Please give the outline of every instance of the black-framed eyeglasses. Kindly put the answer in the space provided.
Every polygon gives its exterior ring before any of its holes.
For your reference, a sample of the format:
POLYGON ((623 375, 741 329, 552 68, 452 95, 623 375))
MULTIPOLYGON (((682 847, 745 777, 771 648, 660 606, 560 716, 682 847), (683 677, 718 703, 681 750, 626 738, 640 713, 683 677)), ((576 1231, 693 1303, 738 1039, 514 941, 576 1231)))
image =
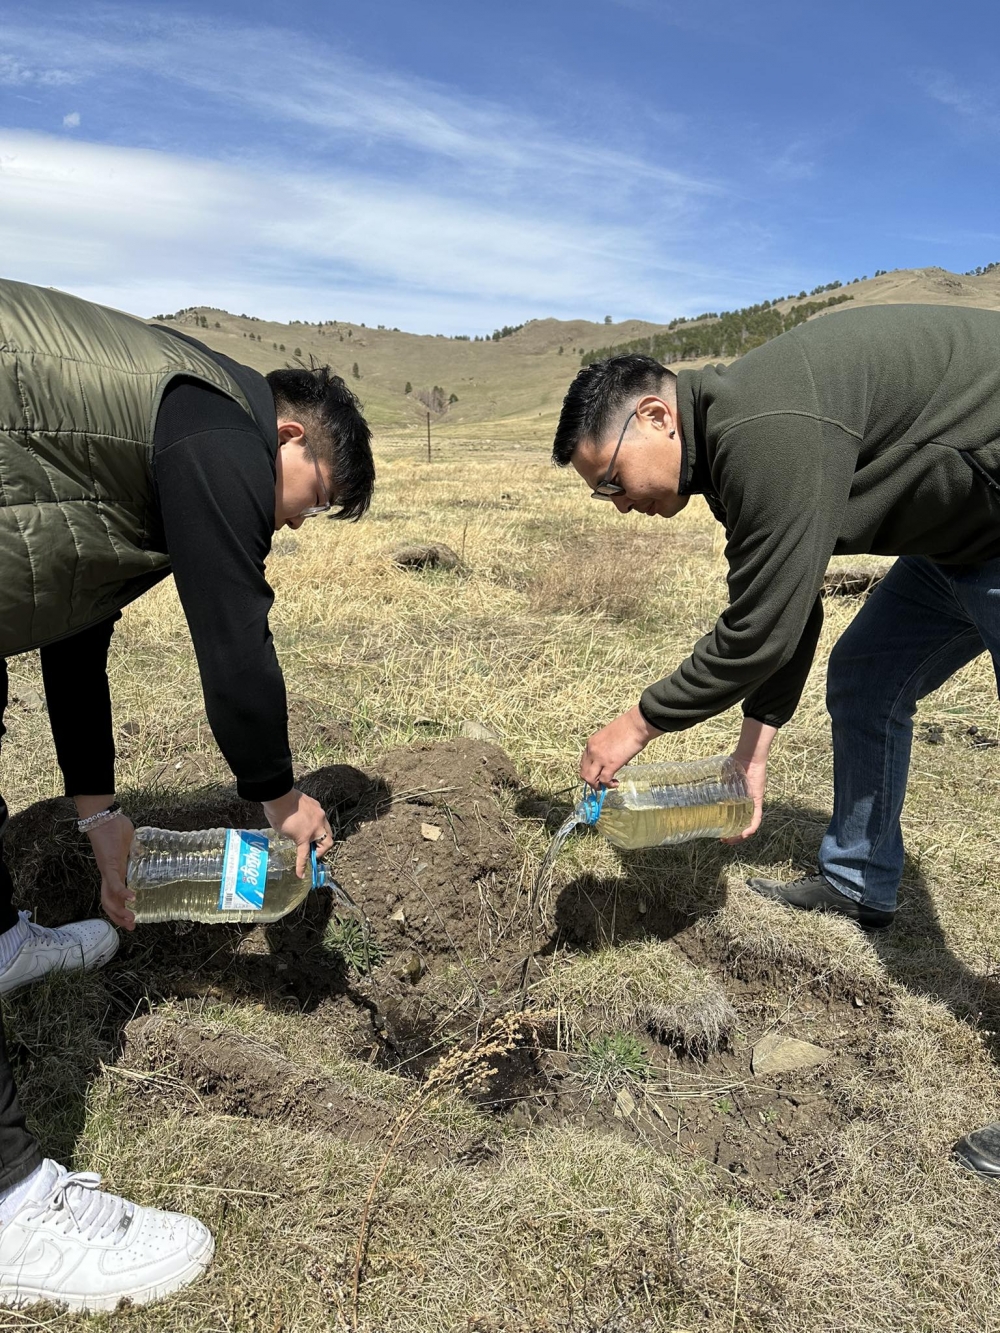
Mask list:
POLYGON ((324 496, 324 504, 308 507, 299 513, 298 517, 303 519, 327 512, 332 508, 332 502, 321 472, 317 456, 303 437, 303 446, 307 451, 314 464, 319 493, 324 496))
POLYGON ((618 453, 620 449, 628 426, 632 418, 637 414, 634 409, 625 419, 619 438, 604 476, 591 493, 592 499, 612 501, 616 498, 625 494, 625 488, 611 480, 613 474, 618 453))

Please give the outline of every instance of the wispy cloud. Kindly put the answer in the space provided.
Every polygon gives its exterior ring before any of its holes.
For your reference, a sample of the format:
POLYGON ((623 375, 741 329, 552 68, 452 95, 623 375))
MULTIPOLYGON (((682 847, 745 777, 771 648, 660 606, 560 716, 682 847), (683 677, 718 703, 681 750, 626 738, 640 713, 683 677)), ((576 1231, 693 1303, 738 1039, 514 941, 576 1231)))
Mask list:
POLYGON ((525 113, 414 78, 383 72, 290 33, 147 13, 138 25, 131 10, 77 11, 60 24, 7 24, 5 38, 11 79, 73 83, 88 126, 117 106, 119 125, 141 125, 130 142, 90 143, 23 131, 3 133, 0 180, 5 202, 0 228, 6 271, 139 309, 205 302, 286 318, 348 316, 435 331, 482 328, 529 315, 641 314, 656 318, 704 307, 761 282, 760 235, 719 208, 728 193, 718 179, 686 170, 667 146, 652 156, 552 127, 525 113), (214 160, 186 150, 185 116, 200 141, 215 141, 214 160), (729 262, 709 267, 701 257, 710 239, 729 262))
POLYGON ((917 81, 931 99, 956 114, 967 127, 977 132, 992 136, 1000 134, 1000 104, 994 95, 961 83, 952 74, 941 71, 921 71, 915 76, 917 81))

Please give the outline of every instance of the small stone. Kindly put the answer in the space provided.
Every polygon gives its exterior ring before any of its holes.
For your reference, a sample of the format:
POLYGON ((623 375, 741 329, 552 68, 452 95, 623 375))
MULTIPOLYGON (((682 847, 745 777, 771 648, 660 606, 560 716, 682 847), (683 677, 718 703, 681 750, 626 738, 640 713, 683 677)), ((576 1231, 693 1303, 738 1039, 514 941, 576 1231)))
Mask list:
POLYGON ((852 1002, 855 1008, 861 1008, 865 1007, 865 1003, 863 999, 859 996, 855 995, 852 1002))
POLYGON ((38 690, 30 690, 19 696, 18 701, 21 707, 27 711, 37 711, 41 709, 45 706, 45 701, 43 696, 38 690))
POLYGON ((425 840, 436 841, 442 838, 443 830, 438 826, 427 823, 421 823, 421 835, 425 840))
POLYGON ((472 720, 463 720, 459 727, 459 735, 469 739, 486 742, 498 742, 500 737, 494 730, 485 724, 472 720))
POLYGON ((416 951, 410 950, 398 959, 395 969, 395 974, 399 979, 409 981, 412 985, 419 981, 425 970, 423 960, 416 951))
POLYGON ((805 1041, 771 1033, 764 1036, 753 1048, 751 1067, 754 1075, 777 1074, 810 1067, 822 1063, 831 1057, 832 1052, 827 1049, 805 1041))
POLYGON ((401 931, 405 929, 406 919, 405 913, 402 907, 401 907, 389 917, 391 921, 398 925, 398 926, 401 931))
POLYGON ((630 1118, 634 1117, 637 1111, 636 1102, 628 1090, 623 1088, 618 1093, 616 1098, 614 1114, 615 1118, 630 1118))
POLYGON ((459 568, 461 561, 457 553, 444 543, 421 543, 398 548, 391 553, 391 559, 398 567, 410 569, 433 569, 454 570, 459 568))

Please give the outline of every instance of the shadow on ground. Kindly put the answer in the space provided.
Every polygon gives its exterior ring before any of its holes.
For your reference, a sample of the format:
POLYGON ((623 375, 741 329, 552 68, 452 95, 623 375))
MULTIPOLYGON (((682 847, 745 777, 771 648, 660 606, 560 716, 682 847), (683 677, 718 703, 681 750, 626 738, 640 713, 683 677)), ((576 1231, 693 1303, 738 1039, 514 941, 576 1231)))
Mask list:
MULTIPOLYGON (((48 1154, 69 1161, 86 1118, 87 1089, 102 1064, 115 1065, 122 1053, 126 1025, 164 1001, 243 1000, 282 1012, 312 1013, 328 999, 348 998, 361 1016, 372 1009, 370 1000, 353 990, 343 956, 323 941, 334 909, 329 887, 311 892, 300 910, 264 927, 176 922, 144 925, 131 935, 121 931, 119 952, 106 968, 90 977, 67 976, 30 989, 4 1005, 9 1054, 26 1111, 48 1154)), ((72 802, 58 799, 38 802, 11 818, 3 843, 15 884, 15 906, 30 910, 40 924, 54 926, 100 914, 100 881, 86 838, 77 832, 72 802)), ((208 788, 179 796, 160 791, 125 792, 121 800, 138 825, 182 830, 261 826, 260 805, 242 801, 231 788, 208 788)), ((379 818, 390 808, 392 794, 387 783, 346 765, 332 765, 309 774, 299 785, 323 804, 339 841, 349 839, 363 821, 379 818)))
MULTIPOLYGON (((727 903, 726 878, 737 871, 740 860, 752 860, 756 873, 767 873, 773 866, 775 879, 816 872, 819 847, 830 817, 827 811, 781 802, 769 805, 758 836, 738 848, 700 841, 670 849, 618 853, 623 878, 580 874, 559 892, 553 906, 554 931, 540 952, 549 953, 560 947, 588 949, 649 935, 670 940, 727 903)), ((907 855, 896 918, 890 930, 868 936, 890 976, 909 991, 944 1003, 955 1017, 981 1030, 994 1062, 1000 1066, 1000 976, 979 973, 958 957, 950 946, 925 877, 916 862, 907 855)), ((551 802, 533 792, 523 794, 517 813, 543 821, 547 830, 553 833, 571 809, 569 802, 551 802)), ((599 837, 586 829, 576 836, 599 837)))

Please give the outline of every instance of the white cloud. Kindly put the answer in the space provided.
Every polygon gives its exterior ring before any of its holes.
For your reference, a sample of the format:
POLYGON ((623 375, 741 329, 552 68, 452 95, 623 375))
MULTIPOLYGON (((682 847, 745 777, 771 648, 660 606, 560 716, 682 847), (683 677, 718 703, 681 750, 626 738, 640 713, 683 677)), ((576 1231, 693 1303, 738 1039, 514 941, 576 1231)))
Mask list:
MULTIPOLYGON (((57 87, 73 83, 75 78, 68 70, 57 68, 39 69, 20 60, 7 52, 0 52, 0 86, 21 87, 32 85, 43 87, 57 87)), ((8 42, 9 47, 14 42, 8 42)))
POLYGON ((940 71, 925 71, 916 75, 917 80, 931 99, 955 113, 973 130, 991 135, 1000 134, 1000 108, 994 98, 971 87, 961 84, 950 74, 940 71))
POLYGON ((143 312, 196 302, 224 305, 275 317, 325 318, 350 299, 357 317, 373 322, 377 316, 361 302, 377 303, 387 322, 415 321, 418 328, 484 326, 515 314, 571 313, 632 303, 660 261, 634 234, 583 223, 541 221, 516 211, 456 202, 431 191, 352 176, 283 175, 268 162, 253 170, 146 150, 113 148, 34 133, 0 134, 0 183, 5 203, 0 222, 0 245, 8 275, 69 288, 143 312))
POLYGON ((645 156, 490 102, 367 66, 292 33, 144 13, 104 8, 93 20, 79 10, 57 25, 6 26, 12 71, 69 70, 86 116, 89 87, 148 145, 170 135, 170 152, 8 131, 0 156, 0 248, 10 275, 68 288, 143 313, 203 302, 279 318, 349 317, 430 331, 468 331, 537 315, 666 317, 734 303, 733 292, 758 299, 761 283, 789 291, 796 278, 780 271, 773 281, 761 259, 768 238, 739 218, 718 182, 690 174, 661 135, 655 155, 645 156), (226 161, 187 156, 174 148, 192 116, 226 161))
POLYGON ((81 122, 81 116, 78 111, 74 111, 63 116, 62 124, 66 128, 74 129, 79 127, 81 122))

